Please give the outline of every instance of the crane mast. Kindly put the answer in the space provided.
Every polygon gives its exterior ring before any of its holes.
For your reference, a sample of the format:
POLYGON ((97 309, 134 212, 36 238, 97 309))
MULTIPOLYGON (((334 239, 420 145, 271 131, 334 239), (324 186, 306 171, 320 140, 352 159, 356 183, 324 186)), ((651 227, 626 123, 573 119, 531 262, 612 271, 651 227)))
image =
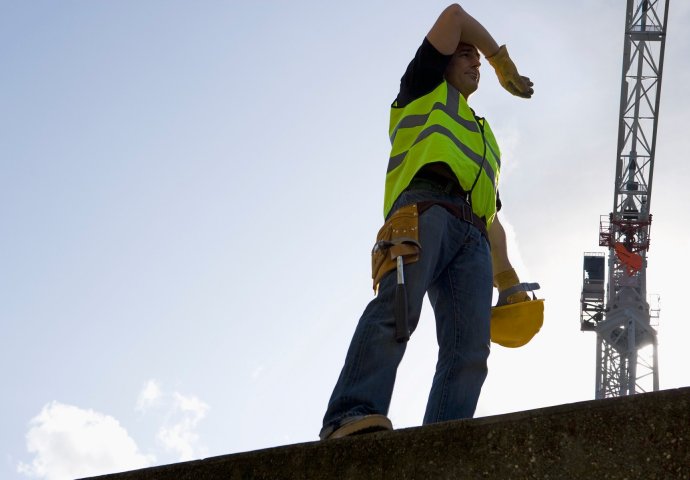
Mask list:
POLYGON ((647 256, 652 218, 650 211, 660 95, 669 0, 627 0, 621 94, 613 210, 609 215, 600 218, 599 245, 608 248, 608 281, 604 290, 606 254, 585 252, 581 301, 581 331, 595 331, 597 337, 595 398, 623 396, 659 389, 657 343, 658 297, 648 297, 646 285, 647 256))

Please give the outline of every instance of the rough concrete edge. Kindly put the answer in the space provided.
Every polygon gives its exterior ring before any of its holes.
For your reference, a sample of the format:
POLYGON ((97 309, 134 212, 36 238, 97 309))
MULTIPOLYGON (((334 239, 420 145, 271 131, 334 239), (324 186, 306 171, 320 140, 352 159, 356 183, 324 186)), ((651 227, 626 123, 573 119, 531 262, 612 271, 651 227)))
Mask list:
MULTIPOLYGON (((422 433, 421 430, 429 434, 457 425, 483 427, 494 424, 511 423, 541 417, 575 413, 584 410, 605 410, 617 407, 627 406, 632 403, 644 403, 654 401, 661 397, 679 397, 690 396, 690 387, 679 387, 623 397, 617 397, 595 400, 587 400, 570 403, 477 418, 449 421, 431 425, 410 427, 395 430, 391 432, 380 432, 367 435, 366 440, 381 439, 386 436, 411 435, 422 433)), ((324 442, 317 440, 311 441, 219 455, 183 462, 178 462, 160 465, 133 470, 109 473, 104 475, 83 478, 78 480, 101 480, 125 478, 138 473, 151 473, 178 468, 192 469, 197 466, 223 463, 233 459, 239 460, 294 449, 318 449, 324 446, 324 442)), ((349 442, 361 442, 365 438, 353 436, 332 440, 325 442, 330 445, 337 443, 344 446, 349 442)))
MULTIPOLYGON (((430 425, 409 427, 395 430, 391 433, 404 432, 414 433, 420 429, 427 431, 439 429, 445 429, 454 424, 458 425, 462 424, 476 426, 483 426, 501 423, 516 422, 539 417, 559 415, 567 413, 573 414, 583 410, 592 411, 606 410, 612 408, 620 408, 635 403, 654 401, 660 397, 690 396, 690 386, 662 390, 623 397, 617 397, 594 400, 586 400, 532 409, 461 420, 454 420, 430 425)), ((272 447, 264 450, 267 450, 281 447, 272 447)))

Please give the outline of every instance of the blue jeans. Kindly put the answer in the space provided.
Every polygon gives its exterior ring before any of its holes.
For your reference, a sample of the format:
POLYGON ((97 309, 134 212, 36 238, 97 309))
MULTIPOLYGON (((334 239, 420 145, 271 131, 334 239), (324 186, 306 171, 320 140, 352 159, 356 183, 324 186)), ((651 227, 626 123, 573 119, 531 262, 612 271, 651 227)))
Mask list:
MULTIPOLYGON (((418 324, 424 296, 427 292, 434 311, 439 349, 438 359, 424 418, 425 424, 473 416, 482 386, 487 374, 487 360, 490 349, 490 313, 492 297, 492 268, 489 244, 477 228, 457 218, 441 206, 435 205, 419 216, 419 238, 422 248, 419 261, 404 266, 407 293, 409 329, 412 333, 418 324)), ((331 397, 323 422, 323 429, 334 426, 351 416, 388 413, 397 370, 407 345, 395 341, 394 301, 397 277, 393 270, 384 276, 380 283, 378 295, 369 303, 359 321, 346 356, 345 363, 331 397)), ((391 212, 404 205, 425 200, 436 200, 463 204, 463 198, 431 190, 407 190, 400 194, 391 212)))

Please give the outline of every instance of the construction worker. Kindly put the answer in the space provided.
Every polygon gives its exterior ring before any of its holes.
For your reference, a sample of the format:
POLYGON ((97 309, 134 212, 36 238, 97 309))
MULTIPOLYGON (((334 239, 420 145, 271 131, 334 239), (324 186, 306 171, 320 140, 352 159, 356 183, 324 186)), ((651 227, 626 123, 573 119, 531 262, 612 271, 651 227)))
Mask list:
MULTIPOLYGON (((320 438, 324 439, 393 428, 387 416, 397 370, 410 333, 416 328, 426 292, 434 310, 439 348, 438 360, 423 424, 472 417, 487 373, 487 360, 490 348, 490 320, 493 283, 501 292, 520 283, 507 257, 505 233, 495 214, 500 207, 497 192, 500 164, 499 148, 487 121, 475 115, 466 102, 479 85, 480 52, 494 68, 501 85, 513 95, 529 99, 533 92, 531 80, 519 75, 504 46, 500 47, 483 26, 456 3, 443 11, 423 41, 402 78, 398 95, 391 108, 390 135, 392 146, 386 178, 384 200, 385 223, 379 233, 372 255, 372 275, 377 293, 360 318, 324 418, 320 438)), ((520 302, 528 297, 523 290, 512 294, 508 302, 520 302)))

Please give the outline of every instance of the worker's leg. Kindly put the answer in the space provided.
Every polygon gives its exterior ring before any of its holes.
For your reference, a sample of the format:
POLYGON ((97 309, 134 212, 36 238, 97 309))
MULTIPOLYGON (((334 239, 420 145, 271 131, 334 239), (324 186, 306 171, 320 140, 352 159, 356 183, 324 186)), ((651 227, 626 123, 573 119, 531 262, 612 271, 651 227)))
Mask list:
POLYGON ((429 288, 429 299, 434 309, 437 325, 437 338, 439 345, 439 354, 436 369, 424 419, 425 424, 460 418, 469 418, 473 416, 482 386, 487 374, 487 360, 490 348, 490 312, 492 297, 492 270, 489 244, 476 228, 464 222, 466 235, 458 239, 462 244, 455 258, 429 288))
MULTIPOLYGON (((405 351, 406 344, 395 342, 395 329, 394 303, 397 280, 394 270, 381 279, 378 296, 370 302, 359 321, 346 356, 345 363, 331 397, 323 423, 322 434, 350 417, 374 414, 386 415, 390 405, 397 369, 405 351)), ((410 331, 414 331, 418 322, 424 296, 431 281, 440 271, 438 265, 448 263, 453 257, 440 261, 439 256, 443 251, 444 226, 456 218, 441 207, 433 207, 419 217, 419 238, 422 249, 419 261, 404 266, 408 306, 408 319, 410 331)), ((427 192, 403 192, 395 208, 434 197, 427 192)))
MULTIPOLYGON (((375 414, 387 415, 393 389, 397 368, 404 354, 406 343, 398 343, 395 339, 395 322, 393 311, 396 281, 395 272, 391 272, 382 278, 377 297, 368 304, 359 321, 350 344, 343 367, 331 397, 323 423, 324 430, 334 426, 351 417, 375 414)), ((417 302, 412 300, 408 289, 408 301, 410 307, 414 308, 417 302)))

